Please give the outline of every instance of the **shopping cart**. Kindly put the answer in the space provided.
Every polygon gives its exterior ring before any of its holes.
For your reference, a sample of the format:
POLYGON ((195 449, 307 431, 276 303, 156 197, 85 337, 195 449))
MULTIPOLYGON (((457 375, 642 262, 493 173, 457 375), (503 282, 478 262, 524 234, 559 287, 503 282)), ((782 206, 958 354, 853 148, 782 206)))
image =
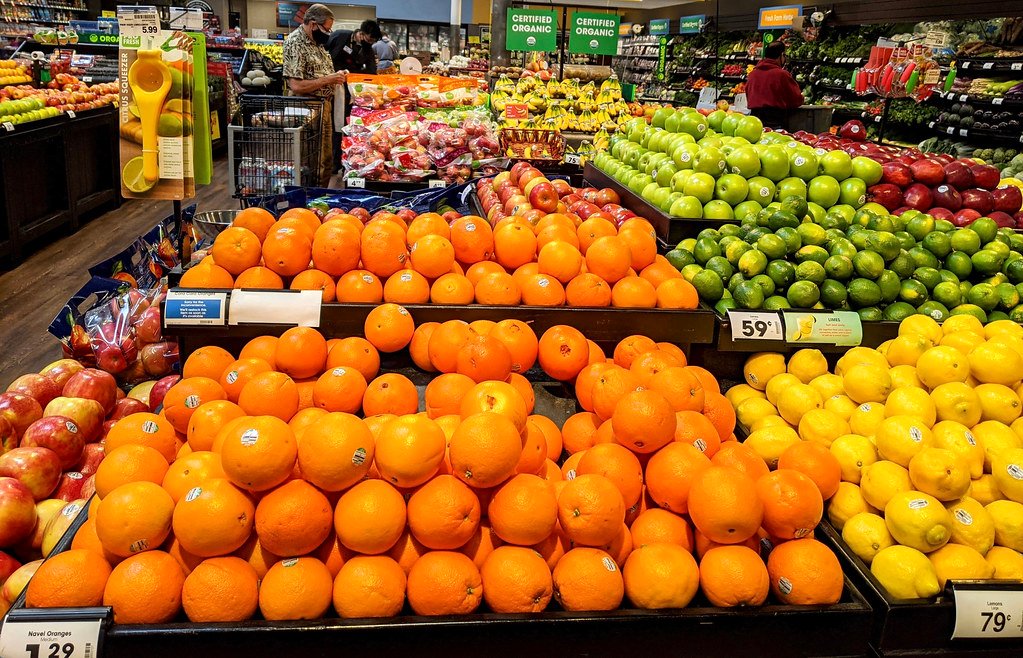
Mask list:
POLYGON ((325 124, 321 119, 328 109, 324 98, 265 96, 244 94, 240 100, 240 125, 232 124, 228 126, 229 185, 234 197, 238 198, 276 194, 284 191, 285 186, 312 186, 318 184, 320 149, 325 124))

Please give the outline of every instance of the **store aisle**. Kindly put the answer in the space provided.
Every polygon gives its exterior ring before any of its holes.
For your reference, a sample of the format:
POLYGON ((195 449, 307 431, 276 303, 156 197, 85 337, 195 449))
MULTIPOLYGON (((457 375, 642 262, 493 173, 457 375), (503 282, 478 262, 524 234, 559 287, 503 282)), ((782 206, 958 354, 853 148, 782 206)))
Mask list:
MULTIPOLYGON (((57 340, 47 333, 47 327, 64 302, 88 280, 87 268, 120 250, 171 212, 170 201, 126 201, 120 208, 108 212, 90 221, 76 233, 56 240, 40 249, 15 268, 0 274, 0 341, 4 354, 0 369, 0 390, 4 390, 12 380, 24 373, 37 371, 62 355, 57 340)), ((227 186, 226 155, 214 160, 214 179, 212 185, 200 188, 195 200, 200 210, 234 209, 238 202, 230 196, 227 186)))

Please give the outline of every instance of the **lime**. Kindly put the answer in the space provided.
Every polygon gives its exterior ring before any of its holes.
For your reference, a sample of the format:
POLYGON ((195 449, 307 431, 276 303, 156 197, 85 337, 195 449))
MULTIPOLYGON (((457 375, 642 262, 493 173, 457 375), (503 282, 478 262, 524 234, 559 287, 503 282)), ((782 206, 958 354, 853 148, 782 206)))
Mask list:
POLYGON ((828 277, 842 281, 848 280, 853 275, 853 265, 851 259, 843 255, 832 255, 824 262, 824 267, 828 277))
POLYGON ((159 180, 157 179, 150 181, 145 178, 143 170, 143 160, 142 156, 137 156, 128 161, 122 170, 122 182, 127 189, 133 193, 138 194, 143 194, 151 190, 159 180))
POLYGON ((958 285, 960 282, 959 278, 953 273, 947 269, 939 270, 939 275, 942 282, 950 282, 958 285))
POLYGON ((917 240, 912 235, 905 231, 898 231, 894 233, 895 238, 899 241, 901 248, 907 250, 917 245, 917 240))
POLYGON ((917 307, 928 300, 928 291, 924 284, 914 279, 909 279, 902 282, 900 291, 899 298, 915 307, 917 307))
POLYGON ((1009 318, 1013 321, 1019 323, 1023 323, 1023 303, 1013 309, 1009 313, 1009 318))
POLYGON ((733 266, 737 266, 740 259, 743 255, 753 249, 750 245, 738 238, 739 237, 725 237, 720 244, 724 256, 733 266))
POLYGON ((904 251, 888 264, 888 268, 893 271, 902 278, 908 278, 916 268, 916 264, 906 251, 904 251))
POLYGON ((940 232, 947 233, 954 231, 956 227, 949 220, 940 219, 935 221, 935 230, 940 232))
POLYGON ((827 237, 826 230, 819 225, 811 223, 803 223, 796 229, 802 241, 802 245, 812 245, 819 246, 824 245, 827 241, 827 237))
POLYGON ((796 268, 796 279, 800 281, 811 281, 819 286, 825 280, 826 274, 824 266, 817 262, 813 261, 806 261, 799 264, 796 268))
POLYGON ((766 273, 772 280, 779 289, 785 289, 796 280, 796 268, 793 264, 783 260, 772 260, 768 265, 766 273))
POLYGON ((844 284, 833 279, 826 279, 820 287, 821 293, 820 301, 828 308, 833 309, 837 309, 841 308, 847 304, 848 294, 844 284))
POLYGON ((1009 315, 1003 311, 999 310, 992 312, 988 314, 988 322, 991 323, 1002 320, 1010 320, 1009 315))
POLYGON ((765 298, 773 295, 776 289, 776 286, 773 280, 765 274, 759 274, 752 277, 750 280, 760 286, 763 291, 765 298))
POLYGON ((911 305, 905 302, 899 301, 893 303, 886 307, 883 313, 883 319, 886 320, 900 322, 907 317, 916 313, 916 309, 911 305))
POLYGON ((696 242, 693 252, 697 262, 704 264, 708 262, 710 258, 717 256, 721 256, 721 250, 718 242, 709 238, 699 238, 696 242))
POLYGON ((906 231, 918 241, 923 240, 934 231, 935 225, 935 220, 929 215, 920 214, 915 216, 908 221, 906 225, 906 231))
POLYGON ((967 279, 973 271, 973 265, 972 258, 964 251, 955 251, 947 256, 945 260, 945 268, 961 280, 967 279))
POLYGON ((982 241, 978 233, 967 229, 960 229, 951 234, 950 241, 951 248, 955 251, 960 251, 970 255, 978 251, 981 247, 982 241))
POLYGON ((996 286, 996 291, 999 297, 999 304, 1002 309, 1007 310, 1011 310, 1021 303, 1021 297, 1016 287, 1010 283, 1001 283, 996 286))
POLYGON ((931 292, 931 295, 934 300, 949 308, 952 308, 961 304, 962 298, 958 284, 946 281, 942 281, 935 286, 931 292))
POLYGON ((738 237, 741 231, 740 227, 731 224, 727 224, 717 229, 719 233, 723 236, 734 236, 738 237))
POLYGON ((741 254, 737 262, 738 270, 745 276, 750 278, 763 273, 766 269, 768 262, 768 258, 762 251, 751 249, 741 254))
POLYGON ((691 283, 696 274, 703 270, 703 267, 698 264, 695 263, 684 266, 680 271, 684 279, 691 283))
POLYGON ((714 306, 715 311, 722 316, 726 316, 729 310, 737 309, 738 306, 733 298, 721 298, 714 306))
POLYGON ((867 307, 856 310, 862 321, 881 321, 883 317, 882 311, 876 307, 867 307))
POLYGON ((980 217, 969 224, 967 228, 977 234, 980 238, 982 243, 986 244, 994 240, 997 234, 998 226, 994 219, 987 217, 980 217))
POLYGON ((801 218, 805 217, 808 214, 809 210, 807 202, 804 198, 794 195, 783 198, 781 205, 782 209, 791 213, 796 217, 801 218))
POLYGON ((829 253, 834 256, 842 256, 850 259, 858 251, 854 244, 845 237, 836 239, 829 243, 829 253))
POLYGON ((734 268, 728 260, 721 256, 713 256, 704 265, 705 268, 714 272, 719 276, 722 281, 729 279, 735 272, 734 268))
POLYGON ((970 281, 961 281, 959 285, 961 297, 965 298, 967 296, 973 285, 970 281))
POLYGON ((929 267, 920 267, 915 270, 913 274, 913 279, 923 283, 928 291, 932 290, 941 280, 941 275, 937 269, 929 267))
POLYGON ((952 248, 950 239, 948 234, 935 231, 925 236, 922 240, 923 247, 940 259, 945 258, 950 253, 952 248))
POLYGON ((721 277, 713 271, 704 269, 694 276, 691 282, 696 289, 701 299, 712 302, 717 302, 723 296, 724 288, 721 277))
POLYGON ((695 238, 686 238, 681 241, 676 245, 676 249, 685 250, 691 252, 693 252, 695 248, 696 240, 695 238))
POLYGON ((843 229, 849 225, 841 215, 829 212, 818 222, 822 227, 829 230, 834 229, 843 229))
POLYGON ((1023 235, 1013 232, 1009 237, 1010 248, 1011 247, 1013 251, 1019 252, 1023 252, 1023 235))
POLYGON ((877 253, 887 262, 892 260, 898 256, 902 250, 903 246, 895 235, 891 233, 883 231, 877 231, 873 235, 868 237, 867 246, 868 249, 877 253))
POLYGON ((787 291, 787 300, 794 308, 810 308, 817 304, 820 298, 820 291, 817 285, 811 281, 805 280, 794 282, 787 291))
POLYGON ((697 240, 704 239, 709 239, 715 242, 719 242, 722 236, 719 230, 712 228, 707 228, 700 231, 697 235, 697 240))
POLYGON ((807 245, 800 248, 795 254, 795 259, 797 263, 810 262, 815 262, 822 265, 829 257, 829 253, 820 246, 807 245))
POLYGON ((768 234, 759 238, 756 243, 756 247, 770 259, 779 259, 786 257, 787 249, 785 241, 779 236, 772 234, 768 234))
POLYGON ((869 240, 873 232, 865 229, 863 230, 856 231, 848 233, 848 238, 853 245, 859 250, 867 250, 869 240))
POLYGON ((977 306, 986 312, 990 312, 998 306, 999 298, 996 287, 987 283, 980 283, 972 286, 967 295, 967 302, 977 306))
POLYGON ((878 285, 873 281, 863 278, 857 278, 850 282, 848 286, 848 291, 850 303, 854 307, 859 308, 877 305, 881 300, 881 291, 878 285))
POLYGON ((907 253, 914 263, 914 269, 917 267, 929 267, 938 268, 941 262, 930 252, 920 246, 911 248, 907 253))
POLYGON ((1005 259, 993 250, 985 248, 972 254, 971 259, 973 268, 978 274, 987 275, 993 274, 1000 271, 1005 259))
POLYGON ((791 308, 791 306, 785 296, 774 295, 764 300, 764 309, 769 310, 777 310, 791 308))
POLYGON ((890 303, 895 301, 898 297, 900 292, 902 279, 894 272, 890 270, 885 270, 877 280, 876 282, 881 291, 881 301, 884 303, 890 303))
POLYGON ((733 292, 736 286, 741 283, 747 280, 741 273, 734 273, 729 279, 727 283, 726 288, 729 292, 733 292))
POLYGON ((752 244, 756 243, 759 239, 765 235, 770 235, 771 233, 769 230, 763 227, 757 227, 751 230, 750 230, 746 237, 746 241, 752 244))
POLYGON ((778 210, 769 217, 768 227, 772 230, 777 230, 777 229, 785 226, 794 228, 800 225, 800 219, 792 213, 784 210, 778 210))
POLYGON ((896 226, 891 216, 885 216, 873 215, 867 224, 868 228, 873 230, 890 232, 894 233, 896 226))
POLYGON ((992 285, 998 285, 1002 283, 1009 283, 1008 279, 1005 275, 1000 272, 998 272, 989 277, 982 282, 991 284, 992 285))
POLYGON ((789 255, 794 254, 804 245, 803 241, 798 230, 790 227, 783 227, 775 231, 775 235, 783 240, 786 245, 786 251, 789 255))
POLYGON ((931 300, 924 303, 917 308, 917 313, 928 316, 938 322, 942 322, 949 317, 949 311, 944 305, 936 301, 931 300))
POLYGON ((695 263, 695 258, 691 252, 675 248, 666 254, 666 258, 672 266, 679 270, 680 270, 687 265, 695 263))
POLYGON ((744 281, 736 286, 733 292, 733 297, 738 307, 746 309, 758 309, 762 308, 765 298, 763 291, 760 286, 753 282, 749 281, 744 281))
POLYGON ((878 253, 870 251, 861 251, 852 257, 852 261, 856 274, 861 277, 869 279, 877 279, 885 268, 884 259, 878 253))
POLYGON ((986 244, 983 249, 991 251, 1001 256, 1007 262, 1012 252, 1009 246, 1000 240, 996 240, 986 244))

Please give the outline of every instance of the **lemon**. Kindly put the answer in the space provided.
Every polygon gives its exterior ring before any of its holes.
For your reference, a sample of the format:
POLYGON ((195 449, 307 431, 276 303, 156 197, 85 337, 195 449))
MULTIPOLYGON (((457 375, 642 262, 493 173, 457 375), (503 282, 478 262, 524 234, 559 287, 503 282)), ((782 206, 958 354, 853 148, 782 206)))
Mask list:
POLYGON ((968 332, 976 334, 982 337, 986 337, 985 334, 984 325, 975 316, 963 314, 959 315, 951 316, 944 321, 941 326, 942 330, 945 335, 962 332, 968 332))
POLYGON ((794 375, 787 373, 783 373, 774 377, 768 383, 765 392, 768 400, 773 404, 777 405, 782 391, 791 386, 802 384, 802 382, 794 375))
POLYGON ((981 407, 981 419, 998 421, 1008 425, 1017 419, 1023 411, 1023 405, 1015 391, 1007 386, 996 384, 981 384, 974 389, 979 399, 981 407))
POLYGON ((878 514, 879 510, 867 503, 862 494, 861 487, 848 482, 840 482, 838 489, 828 502, 828 517, 833 526, 841 532, 846 522, 857 514, 866 512, 878 514))
POLYGON ((993 458, 1004 451, 1023 447, 1023 442, 1011 429, 1000 423, 992 421, 985 421, 974 426, 971 431, 978 443, 984 450, 984 471, 993 473, 993 458))
POLYGON ((896 493, 884 508, 884 516, 890 532, 898 543, 911 547, 926 553, 936 550, 947 543, 951 537, 951 516, 938 499, 923 492, 910 490, 896 493))
POLYGON ((846 394, 854 401, 858 403, 875 402, 884 402, 892 388, 891 378, 888 372, 888 368, 870 364, 857 364, 848 369, 843 377, 843 383, 846 394))
POLYGON ((804 414, 813 409, 819 409, 823 407, 823 399, 817 391, 808 385, 804 384, 797 384, 784 389, 779 396, 777 405, 779 413, 785 420, 794 425, 798 425, 804 414))
POLYGON ((994 573, 993 567, 985 560, 983 555, 975 549, 965 545, 949 543, 928 555, 937 575, 940 587, 944 588, 947 581, 951 579, 959 580, 990 579, 994 573))
POLYGON ((865 437, 855 434, 846 434, 839 437, 832 442, 829 450, 840 464, 842 480, 856 484, 860 482, 863 468, 878 461, 876 447, 865 437))
POLYGON ((922 334, 907 334, 899 336, 891 341, 885 353, 886 359, 891 367, 904 365, 915 366, 921 355, 933 345, 932 341, 922 334))
POLYGON ((1008 385, 1013 385, 1017 383, 1023 373, 1023 356, 1010 346, 990 340, 975 347, 968 355, 970 367, 970 373, 981 382, 1008 385))
POLYGON ((943 335, 941 327, 937 322, 927 315, 918 314, 909 316, 900 323, 899 330, 899 336, 914 335, 919 335, 925 337, 933 343, 939 342, 943 335))
POLYGON ((800 442, 800 438, 794 429, 787 427, 769 427, 752 432, 744 441, 744 445, 754 450, 772 470, 777 467, 777 462, 782 453, 790 446, 800 442))
POLYGON ((1000 335, 1005 335, 1014 336, 1018 338, 1023 338, 1023 326, 1012 320, 999 320, 991 322, 984 326, 983 330, 986 338, 990 339, 1000 335))
POLYGON ((909 547, 896 545, 884 549, 878 552, 870 566, 871 571, 878 580, 888 591, 891 596, 898 599, 932 598, 941 591, 933 565, 922 552, 909 547))
POLYGON ((922 388, 923 386, 918 377, 915 366, 909 365, 901 365, 893 367, 889 371, 889 375, 892 381, 893 388, 908 387, 913 387, 922 388))
POLYGON ((757 420, 749 427, 749 431, 752 432, 769 427, 786 427, 791 429, 795 429, 781 417, 777 415, 772 415, 768 416, 765 416, 757 420))
POLYGON ((868 504, 880 510, 884 509, 887 504, 896 494, 912 490, 912 483, 907 469, 891 461, 882 460, 864 466, 861 470, 860 488, 864 499, 868 504))
POLYGON ((823 409, 810 409, 800 420, 798 426, 799 436, 806 441, 814 441, 828 447, 840 436, 851 432, 848 422, 836 413, 823 409))
POLYGON ((857 407, 856 403, 843 394, 839 395, 834 395, 826 399, 824 403, 824 409, 834 412, 848 422, 857 407))
POLYGON ((778 353, 760 352, 750 356, 744 365, 743 372, 746 383, 759 390, 764 390, 771 378, 786 371, 784 356, 778 353))
POLYGON ((766 399, 765 393, 746 384, 738 384, 728 389, 725 394, 726 399, 731 403, 733 407, 737 407, 742 401, 752 398, 757 398, 766 399))
POLYGON ((799 378, 802 383, 808 384, 815 378, 821 375, 828 373, 829 368, 828 363, 822 352, 817 349, 806 348, 797 351, 790 358, 787 367, 787 372, 794 375, 799 378))
POLYGON ((933 447, 925 447, 912 458, 908 467, 911 481, 916 489, 932 496, 944 502, 957 500, 968 492, 971 482, 969 468, 965 460, 952 450, 933 447))
POLYGON ((769 416, 777 416, 777 409, 768 400, 761 398, 755 397, 749 398, 739 403, 736 407, 736 417, 740 425, 746 427, 750 427, 759 419, 769 416))
POLYGON ((1002 333, 994 336, 989 339, 989 343, 992 343, 1010 348, 1022 356, 1023 356, 1023 340, 1020 336, 1007 334, 1002 333))
POLYGON ((878 403, 862 403, 854 410, 849 419, 850 426, 853 433, 869 437, 875 435, 878 428, 885 418, 885 405, 878 403))
POLYGON ((921 388, 915 387, 899 387, 893 389, 885 402, 885 413, 886 417, 905 415, 916 418, 929 427, 935 423, 936 417, 936 407, 929 394, 921 388))
POLYGON ((982 414, 982 410, 979 398, 974 389, 964 382, 949 382, 940 385, 932 390, 931 397, 935 404, 938 421, 953 420, 970 428, 979 422, 982 414))
POLYGON ((876 514, 863 512, 855 515, 846 522, 842 530, 842 538, 859 558, 869 565, 880 550, 896 544, 889 531, 883 518, 876 514))
POLYGON ((924 385, 932 390, 941 385, 950 382, 965 382, 970 373, 970 365, 968 357, 953 347, 938 345, 927 350, 916 363, 917 375, 919 379, 924 385))
POLYGON ((910 416, 901 415, 887 418, 878 426, 875 436, 878 453, 880 458, 892 461, 907 468, 911 459, 924 448, 933 445, 933 436, 929 428, 917 419, 910 416))
POLYGON ((984 507, 992 517, 995 528, 995 544, 1004 547, 1023 552, 1023 504, 1008 500, 997 500, 984 507))
POLYGON ((836 375, 843 376, 851 368, 856 365, 873 365, 883 368, 888 368, 889 366, 887 361, 882 354, 873 349, 862 347, 853 347, 840 358, 836 364, 834 371, 836 375))
POLYGON ((946 508, 950 512, 952 519, 952 538, 949 542, 969 546, 983 555, 987 553, 994 544, 995 532, 994 520, 981 503, 969 496, 957 501, 946 503, 946 508))
POLYGON ((991 462, 991 470, 995 483, 1004 496, 1008 499, 1023 504, 1023 449, 1016 448, 1004 450, 993 456, 991 462))
POLYGON ((844 387, 842 378, 834 374, 826 373, 816 377, 808 383, 826 400, 837 395, 844 395, 844 387))
POLYGON ((939 343, 940 346, 950 347, 960 352, 961 354, 966 355, 976 346, 984 342, 984 336, 975 333, 964 331, 946 335, 939 343))
POLYGON ((1011 423, 1010 427, 1014 432, 1017 436, 1023 439, 1023 417, 1011 423))
POLYGON ((995 482, 994 477, 990 474, 985 474, 980 477, 972 480, 968 496, 975 499, 983 505, 987 505, 998 500, 1005 500, 1005 497, 1000 490, 995 482))
POLYGON ((890 346, 893 340, 888 340, 883 342, 877 346, 876 351, 880 354, 885 357, 887 363, 887 353, 890 346))
POLYGON ((950 450, 961 456, 966 462, 971 478, 978 478, 983 474, 984 466, 984 450, 978 443, 973 434, 966 426, 954 421, 942 421, 935 424, 931 429, 934 440, 934 447, 950 450))
POLYGON ((991 548, 985 556, 986 561, 991 565, 994 571, 993 578, 1003 580, 1023 580, 1023 555, 1011 549, 998 546, 991 548))

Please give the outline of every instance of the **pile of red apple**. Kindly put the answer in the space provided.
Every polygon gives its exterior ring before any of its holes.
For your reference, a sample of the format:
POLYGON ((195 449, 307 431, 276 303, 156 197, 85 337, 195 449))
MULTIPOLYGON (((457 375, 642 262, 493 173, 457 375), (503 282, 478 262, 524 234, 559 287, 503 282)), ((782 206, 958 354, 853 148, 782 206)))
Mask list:
POLYGON ((796 139, 812 146, 829 150, 841 149, 854 156, 866 156, 882 164, 883 174, 881 181, 868 189, 871 199, 896 215, 911 209, 923 212, 961 227, 982 216, 991 217, 1000 227, 1023 228, 1023 194, 1019 188, 1011 185, 999 187, 1000 171, 995 167, 945 154, 925 154, 916 149, 906 149, 827 134, 815 135, 801 131, 793 134, 796 139))
POLYGON ((619 226, 628 219, 636 216, 633 212, 621 206, 619 194, 614 189, 575 188, 563 179, 548 180, 538 169, 526 162, 518 162, 508 171, 502 172, 493 178, 481 179, 476 184, 477 195, 489 223, 493 226, 508 216, 520 216, 535 225, 546 215, 555 213, 576 215, 584 220, 592 216, 601 217, 619 226))

